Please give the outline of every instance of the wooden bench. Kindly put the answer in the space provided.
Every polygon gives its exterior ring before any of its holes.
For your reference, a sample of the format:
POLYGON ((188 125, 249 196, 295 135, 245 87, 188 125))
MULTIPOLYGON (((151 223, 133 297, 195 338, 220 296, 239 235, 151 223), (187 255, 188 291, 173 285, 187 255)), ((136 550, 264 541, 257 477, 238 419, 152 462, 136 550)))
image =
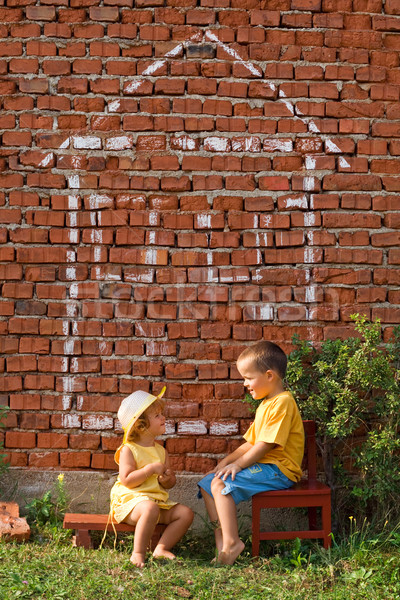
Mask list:
MULTIPOLYGON (((136 527, 123 523, 118 523, 114 520, 109 520, 109 515, 105 514, 92 514, 66 513, 64 519, 62 528, 75 530, 75 535, 73 541, 73 545, 91 549, 93 546, 90 531, 105 531, 106 527, 108 532, 113 532, 115 527, 116 532, 129 532, 134 533, 136 527)), ((157 524, 149 548, 154 549, 158 542, 166 526, 162 524, 157 524)))
POLYGON ((307 472, 307 479, 303 479, 292 487, 286 490, 262 492, 252 496, 252 556, 258 556, 260 540, 296 539, 315 539, 322 538, 325 549, 331 546, 331 489, 316 479, 317 472, 316 463, 316 443, 315 436, 316 430, 315 421, 303 421, 305 433, 305 452, 303 464, 303 470, 307 472), (277 508, 288 508, 291 507, 308 507, 308 529, 299 531, 260 531, 260 514, 262 509, 277 508), (321 527, 317 529, 317 510, 320 506, 321 510, 321 527))

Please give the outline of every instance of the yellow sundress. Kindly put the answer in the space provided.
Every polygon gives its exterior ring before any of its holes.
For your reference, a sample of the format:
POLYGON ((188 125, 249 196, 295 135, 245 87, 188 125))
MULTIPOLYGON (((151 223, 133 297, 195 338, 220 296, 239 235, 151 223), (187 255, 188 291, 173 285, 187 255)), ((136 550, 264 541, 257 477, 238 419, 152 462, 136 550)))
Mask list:
MULTIPOLYGON (((143 501, 148 500, 156 502, 161 509, 169 509, 178 503, 169 500, 169 492, 159 484, 158 478, 157 474, 153 474, 140 485, 133 488, 128 488, 121 483, 119 476, 110 493, 110 512, 117 522, 122 522, 131 512, 136 505, 143 501)), ((129 447, 134 457, 137 469, 139 469, 149 464, 157 462, 165 463, 165 450, 161 445, 157 443, 153 446, 148 447, 142 446, 133 442, 127 442, 125 445, 129 447)), ((119 465, 119 456, 123 445, 121 445, 115 453, 115 461, 119 465)))

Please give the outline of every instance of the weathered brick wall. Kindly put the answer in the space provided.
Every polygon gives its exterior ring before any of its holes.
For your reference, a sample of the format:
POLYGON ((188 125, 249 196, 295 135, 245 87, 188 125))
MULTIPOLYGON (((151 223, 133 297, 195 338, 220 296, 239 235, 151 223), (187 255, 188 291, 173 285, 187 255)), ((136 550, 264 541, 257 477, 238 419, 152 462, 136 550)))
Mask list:
POLYGON ((287 346, 293 333, 315 341, 351 333, 350 315, 357 310, 381 319, 387 331, 399 320, 400 134, 400 0, 136 0, 2 0, 0 8, 0 138, 0 238, 2 403, 11 406, 5 443, 12 465, 47 468, 114 469, 113 452, 119 440, 115 414, 121 398, 138 388, 157 391, 167 383, 168 419, 167 445, 177 469, 198 472, 213 466, 215 454, 232 449, 250 420, 233 360, 244 345, 265 337, 287 346))

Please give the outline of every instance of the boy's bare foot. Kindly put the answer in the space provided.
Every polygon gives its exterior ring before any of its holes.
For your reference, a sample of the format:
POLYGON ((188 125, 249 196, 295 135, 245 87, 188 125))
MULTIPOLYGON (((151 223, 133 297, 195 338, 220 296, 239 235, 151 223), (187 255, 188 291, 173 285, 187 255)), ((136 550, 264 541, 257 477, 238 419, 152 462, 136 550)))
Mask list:
POLYGON ((140 553, 134 552, 133 552, 130 559, 133 565, 139 568, 143 568, 145 564, 145 555, 140 553))
POLYGON ((245 546, 241 540, 238 540, 238 542, 226 549, 220 552, 217 561, 219 564, 232 565, 238 557, 243 550, 245 546))
POLYGON ((173 553, 165 549, 161 548, 156 548, 153 553, 153 557, 157 559, 158 558, 166 558, 164 559, 174 560, 176 557, 173 553))

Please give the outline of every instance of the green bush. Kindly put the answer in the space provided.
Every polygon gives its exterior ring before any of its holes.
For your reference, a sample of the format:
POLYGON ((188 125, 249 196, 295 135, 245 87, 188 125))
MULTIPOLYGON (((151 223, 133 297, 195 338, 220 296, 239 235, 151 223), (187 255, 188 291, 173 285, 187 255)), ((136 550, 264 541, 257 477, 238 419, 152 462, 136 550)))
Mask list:
POLYGON ((303 418, 314 420, 317 424, 317 441, 322 457, 326 481, 331 486, 333 494, 333 515, 338 519, 345 517, 346 507, 354 515, 372 517, 381 527, 385 520, 399 515, 400 476, 399 459, 400 394, 399 375, 400 353, 400 329, 396 328, 389 343, 382 344, 380 321, 371 322, 361 315, 352 315, 359 336, 345 340, 328 340, 315 347, 309 342, 294 337, 295 350, 289 356, 287 376, 287 386, 295 396, 303 418))
POLYGON ((25 508, 27 519, 30 524, 36 526, 42 526, 47 525, 58 527, 62 526, 64 516, 69 504, 69 498, 66 492, 64 480, 64 473, 59 473, 55 486, 55 498, 53 499, 52 491, 47 491, 42 497, 33 499, 25 508))

